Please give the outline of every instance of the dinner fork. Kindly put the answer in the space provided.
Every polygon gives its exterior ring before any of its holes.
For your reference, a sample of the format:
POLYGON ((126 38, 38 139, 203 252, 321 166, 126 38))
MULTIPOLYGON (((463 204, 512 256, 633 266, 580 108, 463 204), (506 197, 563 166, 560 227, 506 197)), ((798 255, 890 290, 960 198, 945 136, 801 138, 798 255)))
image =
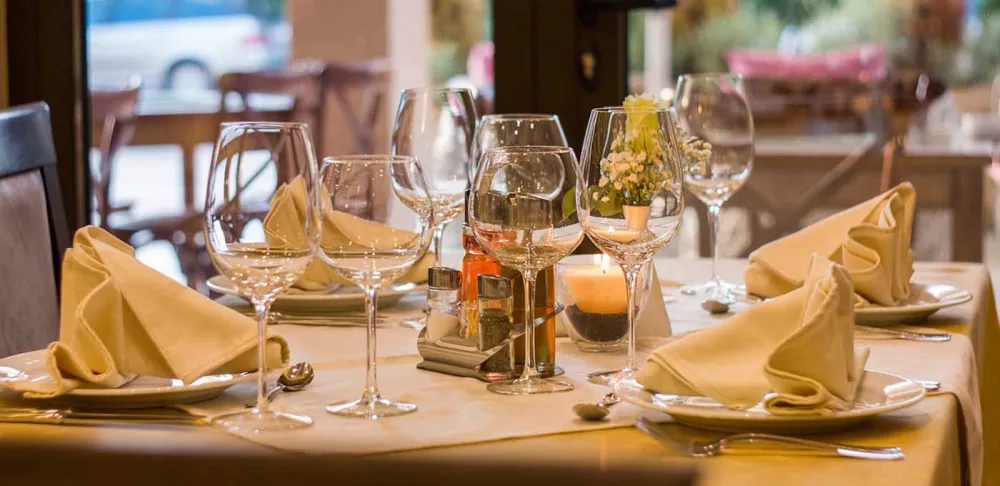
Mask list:
POLYGON ((884 328, 867 326, 863 325, 855 324, 855 329, 869 334, 879 334, 892 337, 898 339, 914 341, 935 342, 945 342, 950 341, 952 337, 950 333, 945 332, 937 333, 907 331, 899 329, 884 328))
POLYGON ((865 447, 840 444, 771 434, 755 433, 743 433, 731 435, 715 441, 688 441, 671 435, 654 423, 645 418, 641 418, 636 422, 636 427, 666 445, 682 444, 685 453, 693 457, 710 457, 733 451, 743 446, 748 453, 779 455, 793 452, 858 459, 877 460, 902 460, 905 456, 899 447, 865 447), (756 445, 772 446, 768 448, 751 448, 756 445))

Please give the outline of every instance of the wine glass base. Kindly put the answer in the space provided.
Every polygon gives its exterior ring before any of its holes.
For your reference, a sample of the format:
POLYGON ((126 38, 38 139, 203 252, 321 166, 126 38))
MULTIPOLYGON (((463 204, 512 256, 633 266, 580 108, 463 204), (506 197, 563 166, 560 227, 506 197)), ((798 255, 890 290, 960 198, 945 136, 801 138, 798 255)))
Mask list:
POLYGON ((255 408, 250 410, 221 415, 214 418, 212 424, 234 433, 251 434, 274 431, 299 429, 311 426, 314 422, 310 416, 272 411, 261 412, 255 408))
POLYGON ((357 400, 335 403, 326 407, 326 412, 340 416, 362 418, 370 420, 409 414, 417 411, 417 405, 404 402, 398 402, 386 399, 379 396, 371 397, 366 397, 357 400))
POLYGON ((536 377, 526 379, 522 378, 514 380, 490 383, 487 387, 488 390, 495 393, 507 395, 526 395, 565 392, 572 391, 575 387, 568 382, 557 380, 547 380, 536 377))
POLYGON ((728 301, 734 299, 734 292, 743 286, 722 280, 713 280, 702 284, 684 286, 680 288, 679 293, 685 296, 692 296, 704 298, 711 298, 728 301))
POLYGON ((636 381, 636 376, 637 370, 626 368, 625 369, 613 370, 605 370, 589 373, 587 376, 589 382, 600 385, 609 386, 618 381, 636 381))

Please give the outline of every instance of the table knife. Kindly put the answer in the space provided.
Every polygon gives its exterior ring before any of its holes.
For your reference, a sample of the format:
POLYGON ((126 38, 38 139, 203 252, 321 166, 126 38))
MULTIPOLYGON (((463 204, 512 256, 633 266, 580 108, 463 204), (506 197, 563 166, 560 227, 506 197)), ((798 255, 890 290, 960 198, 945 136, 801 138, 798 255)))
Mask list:
POLYGON ((0 412, 0 423, 29 423, 63 425, 123 425, 146 424, 164 425, 168 424, 181 425, 205 425, 209 423, 208 419, 203 417, 164 412, 126 412, 94 410, 53 409, 10 408, 2 408, 0 412))

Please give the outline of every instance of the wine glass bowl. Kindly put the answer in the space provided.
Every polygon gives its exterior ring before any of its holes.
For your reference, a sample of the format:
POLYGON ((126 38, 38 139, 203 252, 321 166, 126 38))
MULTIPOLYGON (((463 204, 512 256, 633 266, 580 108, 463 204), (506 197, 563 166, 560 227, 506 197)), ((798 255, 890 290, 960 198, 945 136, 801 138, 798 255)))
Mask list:
MULTIPOLYGON (((563 200, 581 185, 575 155, 567 147, 513 146, 490 148, 484 154, 470 196, 469 223, 482 248, 505 266, 520 271, 524 280, 525 323, 534 323, 534 290, 536 274, 572 253, 582 240, 583 232, 575 212, 564 212, 563 200)), ((574 385, 563 381, 541 379, 535 365, 534 325, 526 325, 525 332, 526 353, 523 374, 516 380, 492 383, 487 387, 491 391, 503 394, 531 394, 570 391, 574 385)))
POLYGON ((415 156, 421 166, 434 213, 435 229, 434 235, 435 255, 435 266, 441 266, 442 239, 445 226, 459 216, 464 209, 465 193, 469 185, 469 175, 477 116, 471 91, 464 88, 422 88, 404 90, 401 95, 392 135, 392 154, 415 156))
POLYGON ((568 144, 558 116, 553 114, 492 114, 481 117, 477 127, 470 179, 474 179, 476 170, 484 153, 490 148, 510 146, 553 146, 564 147, 568 144))
POLYGON ((368 317, 366 386, 360 399, 329 404, 327 411, 336 415, 374 419, 411 413, 417 410, 416 405, 382 398, 378 388, 376 366, 376 303, 378 291, 404 275, 427 252, 431 239, 434 207, 417 160, 411 156, 363 155, 326 158, 320 171, 317 204, 325 229, 319 248, 320 257, 336 274, 361 288, 364 293, 368 317))
POLYGON ((575 208, 584 231, 594 244, 621 266, 626 279, 628 323, 628 356, 625 368, 617 373, 614 379, 630 378, 637 369, 634 332, 638 286, 641 272, 646 271, 653 256, 667 245, 677 233, 684 209, 683 186, 683 171, 673 123, 667 111, 657 107, 652 98, 628 97, 625 106, 594 109, 591 113, 580 161, 583 187, 575 193, 575 208))
POLYGON ((264 396, 266 371, 265 350, 268 312, 274 299, 302 276, 313 259, 322 226, 312 204, 304 204, 301 211, 290 210, 290 192, 298 191, 303 201, 312 201, 315 192, 316 161, 307 125, 294 123, 239 122, 223 124, 214 151, 209 174, 204 216, 204 231, 208 254, 219 273, 232 281, 236 290, 253 305, 256 313, 258 334, 258 356, 257 405, 253 409, 219 416, 213 419, 214 424, 235 432, 252 433, 299 428, 311 425, 313 419, 303 415, 271 411, 264 396))
POLYGON ((722 205, 745 184, 752 170, 754 154, 754 127, 750 106, 746 98, 743 80, 739 74, 724 73, 720 74, 693 74, 680 76, 672 107, 680 132, 686 188, 708 207, 711 224, 713 259, 712 279, 706 284, 682 288, 682 293, 690 295, 703 294, 714 298, 731 300, 730 292, 737 286, 719 279, 714 268, 718 257, 718 237, 719 219, 722 205))

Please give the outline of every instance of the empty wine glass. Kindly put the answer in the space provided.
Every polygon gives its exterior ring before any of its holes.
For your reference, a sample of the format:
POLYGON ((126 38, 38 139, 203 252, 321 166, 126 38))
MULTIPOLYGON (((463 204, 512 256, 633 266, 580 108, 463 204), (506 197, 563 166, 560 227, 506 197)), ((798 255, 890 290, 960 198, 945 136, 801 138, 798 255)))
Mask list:
POLYGON ((636 299, 641 273, 655 255, 673 239, 681 222, 684 206, 682 186, 683 175, 674 134, 674 126, 666 110, 657 108, 652 101, 632 105, 632 99, 626 99, 626 107, 599 108, 591 112, 581 157, 581 169, 584 186, 575 196, 576 210, 583 228, 594 244, 621 266, 626 280, 628 324, 628 355, 625 368, 614 373, 610 380, 631 379, 637 370, 635 329, 636 299))
POLYGON ((307 125, 294 123, 239 122, 223 124, 215 147, 209 175, 204 217, 205 240, 210 258, 220 273, 230 279, 237 291, 253 305, 257 319, 258 372, 256 408, 219 416, 212 422, 230 430, 249 433, 304 427, 312 424, 312 418, 302 415, 271 411, 265 398, 267 317, 274 298, 298 280, 312 260, 321 229, 313 205, 305 204, 302 212, 296 212, 283 220, 282 224, 267 224, 273 206, 279 203, 279 191, 286 192, 291 184, 301 189, 303 200, 314 198, 317 164, 307 125), (293 182, 280 187, 277 182, 293 182))
POLYGON ((684 159, 684 176, 687 189, 707 205, 711 224, 712 248, 712 277, 706 284, 682 287, 681 293, 688 295, 701 295, 727 301, 732 300, 732 290, 737 286, 722 280, 717 273, 720 210, 723 204, 744 185, 752 170, 754 154, 754 128, 750 105, 747 101, 742 76, 733 73, 680 75, 672 109, 681 132, 681 153, 684 159))
POLYGON ((470 179, 474 179, 476 170, 484 153, 489 149, 494 147, 515 146, 556 146, 563 147, 568 146, 565 135, 558 116, 553 114, 493 114, 482 116, 477 127, 470 179))
POLYGON ((465 193, 469 184, 469 172, 477 117, 471 91, 465 88, 424 88, 403 90, 399 104, 392 135, 392 154, 415 156, 421 166, 434 209, 434 230, 435 266, 442 266, 442 239, 446 225, 460 215, 464 209, 465 193))
POLYGON ((331 404, 325 409, 332 414, 374 419, 411 413, 417 410, 417 405, 382 398, 378 389, 376 367, 376 302, 379 291, 408 272, 413 265, 426 254, 431 240, 432 201, 416 158, 410 156, 361 155, 326 158, 320 172, 318 199, 327 233, 338 233, 340 238, 324 238, 320 246, 320 257, 338 274, 363 289, 368 316, 367 337, 367 371, 365 388, 360 399, 331 404))
POLYGON ((571 391, 574 385, 564 381, 542 379, 535 365, 534 312, 534 295, 536 275, 571 253, 582 242, 583 232, 575 211, 564 212, 563 200, 581 185, 575 154, 569 147, 497 147, 487 150, 482 158, 470 196, 469 223, 480 245, 503 265, 520 271, 524 282, 525 324, 525 359, 522 376, 514 380, 491 383, 487 389, 496 393, 518 395, 571 391))

